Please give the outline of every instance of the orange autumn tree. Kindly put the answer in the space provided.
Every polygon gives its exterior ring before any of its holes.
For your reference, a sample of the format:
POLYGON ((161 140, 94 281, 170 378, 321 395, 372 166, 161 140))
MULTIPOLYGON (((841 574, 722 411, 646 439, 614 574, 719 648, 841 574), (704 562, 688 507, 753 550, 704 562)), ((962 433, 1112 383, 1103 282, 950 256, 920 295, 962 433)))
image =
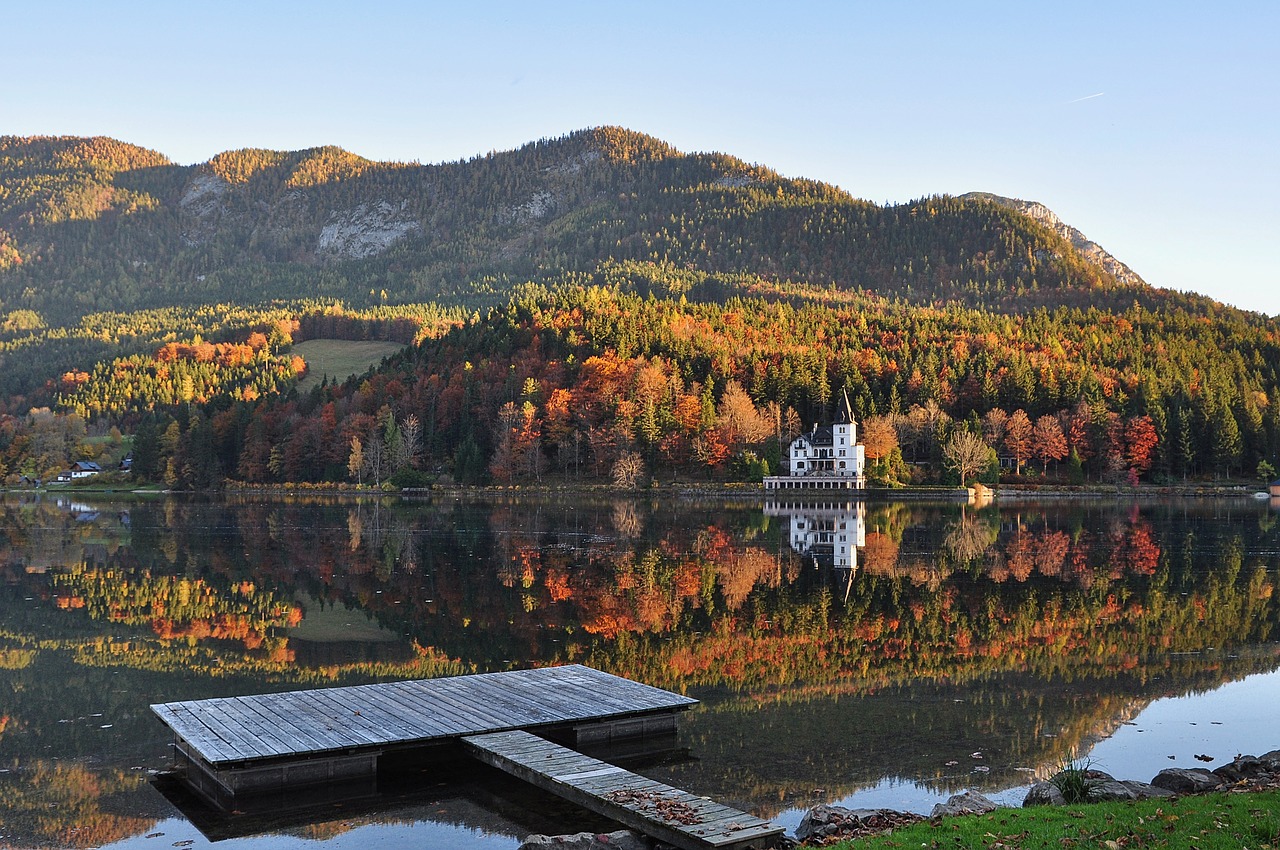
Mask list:
POLYGON ((1004 443, 1010 454, 1014 458, 1016 466, 1015 472, 1020 475, 1023 463, 1032 456, 1033 436, 1034 427, 1024 410, 1019 409, 1010 415, 1005 425, 1004 443))

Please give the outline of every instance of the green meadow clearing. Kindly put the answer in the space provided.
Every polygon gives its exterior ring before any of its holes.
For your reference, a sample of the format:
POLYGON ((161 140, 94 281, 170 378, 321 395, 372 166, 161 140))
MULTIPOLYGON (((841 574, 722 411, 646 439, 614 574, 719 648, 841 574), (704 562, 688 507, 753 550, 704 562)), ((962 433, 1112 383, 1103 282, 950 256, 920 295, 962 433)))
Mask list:
POLYGON ((331 383, 340 382, 353 375, 361 374, 381 362, 383 358, 401 351, 405 346, 400 343, 375 340, 356 341, 325 339, 315 339, 295 344, 292 348, 292 352, 303 358, 308 367, 308 372, 298 385, 299 392, 306 392, 319 385, 325 376, 329 377, 331 383))

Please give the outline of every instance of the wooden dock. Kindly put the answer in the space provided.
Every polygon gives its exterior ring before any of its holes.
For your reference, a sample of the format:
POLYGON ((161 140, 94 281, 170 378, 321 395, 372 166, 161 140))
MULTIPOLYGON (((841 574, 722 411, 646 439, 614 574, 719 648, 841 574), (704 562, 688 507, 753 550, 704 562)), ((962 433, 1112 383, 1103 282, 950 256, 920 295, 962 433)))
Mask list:
POLYGON ((783 832, 783 828, 751 815, 630 772, 521 730, 463 737, 462 742, 471 753, 484 762, 590 810, 683 850, 744 850, 771 846, 783 832))
POLYGON ((156 704, 150 708, 175 734, 175 763, 186 770, 188 785, 222 806, 239 793, 279 791, 305 785, 359 779, 376 775, 379 757, 385 753, 454 742, 465 736, 516 729, 534 729, 572 744, 671 732, 676 728, 676 713, 695 705, 696 700, 580 665, 434 679, 156 704))

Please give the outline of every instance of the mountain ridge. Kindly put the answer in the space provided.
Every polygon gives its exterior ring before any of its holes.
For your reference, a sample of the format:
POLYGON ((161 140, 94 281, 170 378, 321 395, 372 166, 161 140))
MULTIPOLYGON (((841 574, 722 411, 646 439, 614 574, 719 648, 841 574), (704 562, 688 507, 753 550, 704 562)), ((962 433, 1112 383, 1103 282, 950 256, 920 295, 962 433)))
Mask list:
POLYGON ((100 137, 0 137, 0 314, 27 308, 60 323, 103 309, 128 310, 226 300, 332 297, 359 304, 372 291, 400 303, 434 300, 472 304, 497 303, 513 285, 595 270, 609 260, 667 263, 716 275, 757 274, 765 278, 867 291, 920 304, 955 303, 1018 311, 1044 306, 1126 305, 1137 298, 1156 306, 1173 293, 1153 288, 1039 204, 980 193, 879 206, 828 183, 781 177, 776 171, 721 153, 685 153, 651 136, 616 127, 597 127, 466 160, 429 165, 373 161, 331 145, 290 152, 248 148, 220 153, 204 163, 178 166, 157 152, 100 137))

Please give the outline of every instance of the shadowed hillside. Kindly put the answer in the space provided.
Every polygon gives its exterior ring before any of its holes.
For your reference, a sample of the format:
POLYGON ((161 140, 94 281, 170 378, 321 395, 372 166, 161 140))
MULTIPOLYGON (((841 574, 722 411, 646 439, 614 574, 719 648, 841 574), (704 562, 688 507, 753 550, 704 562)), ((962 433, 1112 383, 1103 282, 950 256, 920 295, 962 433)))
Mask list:
POLYGON ((46 322, 64 324, 94 311, 322 296, 356 303, 443 300, 473 304, 501 302, 514 284, 592 270, 608 259, 656 262, 713 274, 746 274, 876 293, 917 303, 953 302, 1021 312, 1037 306, 1158 304, 1174 295, 1150 289, 1133 275, 1118 281, 1105 264, 1076 248, 1048 222, 993 196, 935 197, 893 207, 871 204, 825 183, 791 179, 723 154, 685 154, 654 138, 607 126, 453 164, 376 163, 332 146, 292 152, 249 149, 227 152, 194 167, 175 166, 160 154, 104 138, 0 138, 0 313, 31 309, 46 322))

